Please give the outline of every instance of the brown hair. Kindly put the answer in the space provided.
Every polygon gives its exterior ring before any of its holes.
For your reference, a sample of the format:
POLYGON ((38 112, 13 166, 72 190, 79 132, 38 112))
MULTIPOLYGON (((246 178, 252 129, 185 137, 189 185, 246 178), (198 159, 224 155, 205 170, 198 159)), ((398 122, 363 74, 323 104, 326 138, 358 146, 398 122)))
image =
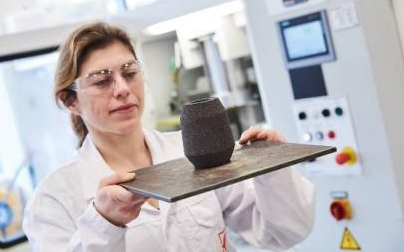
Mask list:
MULTIPOLYGON (((134 47, 128 34, 124 29, 101 22, 97 22, 84 25, 72 32, 65 42, 60 48, 60 54, 56 71, 55 86, 54 93, 56 102, 60 107, 60 101, 64 106, 68 107, 77 99, 76 92, 71 89, 74 81, 78 76, 81 70, 82 63, 86 60, 90 53, 98 49, 106 47, 116 41, 122 42, 133 54, 136 58, 134 47)), ((79 144, 80 147, 89 131, 81 117, 71 113, 71 118, 73 129, 78 138, 79 144)))

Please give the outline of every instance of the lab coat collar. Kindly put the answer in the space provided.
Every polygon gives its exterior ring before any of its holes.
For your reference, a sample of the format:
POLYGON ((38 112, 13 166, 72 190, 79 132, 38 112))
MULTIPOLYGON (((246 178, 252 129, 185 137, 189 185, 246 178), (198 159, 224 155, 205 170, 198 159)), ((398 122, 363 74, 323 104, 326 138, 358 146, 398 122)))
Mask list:
MULTIPOLYGON (((85 199, 88 201, 92 201, 94 198, 98 189, 99 183, 102 178, 112 175, 114 172, 101 155, 91 138, 91 136, 87 135, 84 141, 82 146, 79 151, 79 159, 83 160, 82 168, 78 170, 81 174, 81 178, 84 191, 85 199)), ((153 140, 154 136, 153 132, 143 129, 143 134, 147 145, 150 151, 153 164, 156 160, 156 153, 159 153, 159 147, 162 148, 157 144, 155 144, 153 140)))
POLYGON ((79 157, 83 162, 82 168, 79 171, 81 174, 82 183, 86 200, 90 201, 94 199, 100 180, 105 177, 112 175, 113 171, 110 167, 105 161, 96 147, 93 141, 89 135, 87 135, 79 152, 79 157))

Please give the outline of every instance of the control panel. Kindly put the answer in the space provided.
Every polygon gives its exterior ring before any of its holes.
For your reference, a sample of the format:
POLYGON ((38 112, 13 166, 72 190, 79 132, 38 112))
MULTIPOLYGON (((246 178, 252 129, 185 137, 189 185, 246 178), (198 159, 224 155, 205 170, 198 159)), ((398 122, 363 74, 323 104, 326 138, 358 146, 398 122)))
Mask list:
POLYGON ((310 235, 295 249, 301 252, 356 251, 376 252, 383 251, 404 251, 404 224, 403 220, 404 206, 404 133, 403 100, 404 62, 391 0, 368 1, 364 0, 313 0, 287 7, 285 1, 261 1, 244 1, 250 33, 254 61, 266 118, 292 141, 308 144, 334 146, 339 150, 335 153, 298 165, 299 170, 316 186, 315 203, 315 223, 310 235), (325 53, 331 57, 320 59, 325 53), (388 42, 379 43, 381 37, 388 42), (267 14, 262 11, 266 6, 267 14))
POLYGON ((357 145, 353 128, 348 102, 346 97, 320 97, 316 98, 302 99, 294 101, 294 110, 296 123, 301 142, 308 144, 337 146, 337 153, 334 155, 329 155, 303 163, 304 173, 309 176, 324 175, 357 175, 361 174, 361 168, 357 145))

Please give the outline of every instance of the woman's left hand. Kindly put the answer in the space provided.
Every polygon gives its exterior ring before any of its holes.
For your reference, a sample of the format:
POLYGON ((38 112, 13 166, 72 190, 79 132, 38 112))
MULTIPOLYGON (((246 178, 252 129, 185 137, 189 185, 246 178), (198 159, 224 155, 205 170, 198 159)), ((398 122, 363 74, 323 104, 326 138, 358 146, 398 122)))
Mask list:
POLYGON ((279 131, 271 129, 267 130, 263 130, 255 126, 252 126, 241 134, 240 138, 238 142, 242 145, 246 144, 249 141, 261 140, 268 141, 273 141, 286 142, 286 139, 279 131))

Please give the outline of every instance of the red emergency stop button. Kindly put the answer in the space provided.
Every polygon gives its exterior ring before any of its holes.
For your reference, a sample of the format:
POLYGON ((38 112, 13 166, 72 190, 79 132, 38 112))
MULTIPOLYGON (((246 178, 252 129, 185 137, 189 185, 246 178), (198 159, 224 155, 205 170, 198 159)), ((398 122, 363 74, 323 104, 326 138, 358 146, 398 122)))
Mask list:
POLYGON ((341 202, 336 201, 331 204, 330 209, 332 216, 338 221, 339 221, 345 218, 346 214, 345 208, 344 207, 341 202))
POLYGON ((351 156, 349 154, 345 153, 341 153, 337 154, 336 158, 336 162, 340 165, 342 165, 348 162, 349 160, 350 162, 351 156))
POLYGON ((357 156, 355 150, 350 147, 344 147, 341 152, 337 153, 337 154, 335 158, 336 163, 340 165, 349 164, 351 165, 356 163, 357 159, 357 156))
POLYGON ((331 215, 338 221, 345 219, 351 219, 352 215, 352 213, 349 200, 345 198, 343 199, 336 199, 331 203, 330 208, 331 215))

